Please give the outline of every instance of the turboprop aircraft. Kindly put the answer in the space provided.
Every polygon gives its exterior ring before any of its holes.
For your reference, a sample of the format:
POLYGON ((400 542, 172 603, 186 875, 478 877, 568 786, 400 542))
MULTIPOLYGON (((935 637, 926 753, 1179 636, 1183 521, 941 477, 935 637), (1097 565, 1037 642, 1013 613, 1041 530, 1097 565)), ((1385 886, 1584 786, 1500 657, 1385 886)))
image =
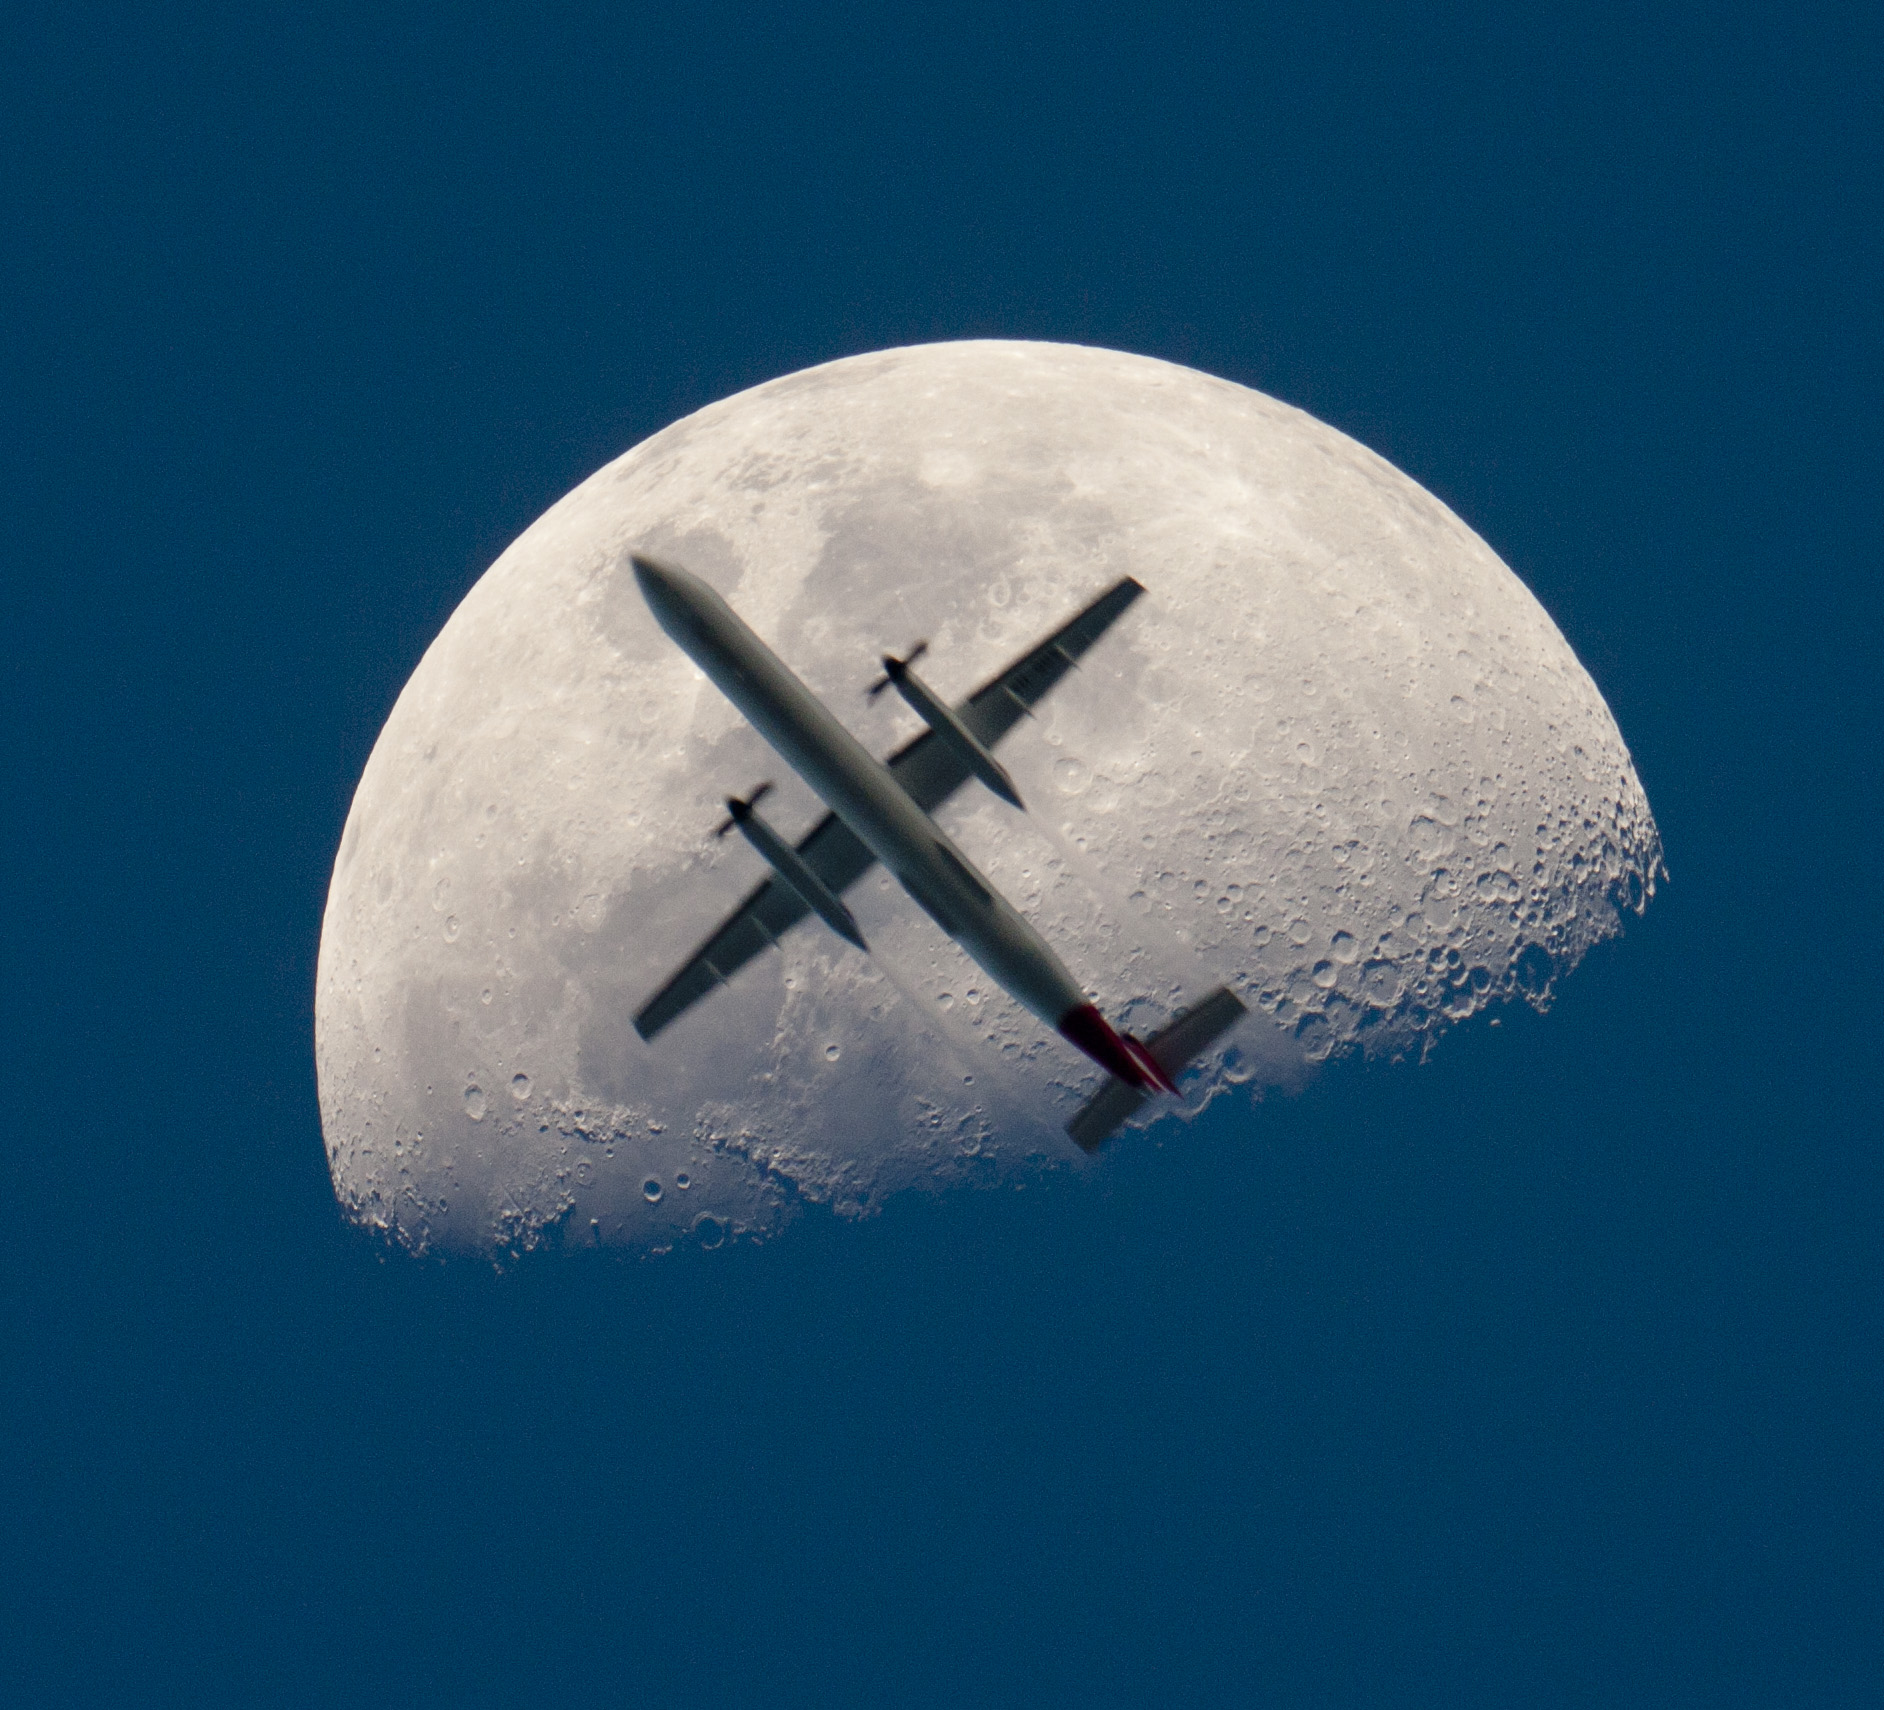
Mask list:
POLYGON ((883 762, 868 752, 708 583, 682 569, 637 555, 632 561, 639 588, 658 622, 832 810, 794 847, 756 812, 765 784, 745 800, 729 797, 721 835, 736 827, 774 869, 635 1016, 636 1031, 648 1041, 811 912, 861 950, 868 947, 841 895, 879 861, 928 915, 1002 988, 1114 1077, 1067 1127, 1080 1146, 1092 1151, 1153 1092, 1176 1096, 1175 1075, 1243 1015, 1244 1005, 1224 987, 1148 1042, 1116 1030, 1091 1003, 1044 938, 965 857, 930 815, 972 777, 1018 808, 1022 800, 991 747, 1043 698, 1145 590, 1131 577, 1121 579, 1051 635, 953 708, 938 698, 912 669, 925 644, 901 659, 886 655, 872 694, 892 685, 930 728, 883 762))

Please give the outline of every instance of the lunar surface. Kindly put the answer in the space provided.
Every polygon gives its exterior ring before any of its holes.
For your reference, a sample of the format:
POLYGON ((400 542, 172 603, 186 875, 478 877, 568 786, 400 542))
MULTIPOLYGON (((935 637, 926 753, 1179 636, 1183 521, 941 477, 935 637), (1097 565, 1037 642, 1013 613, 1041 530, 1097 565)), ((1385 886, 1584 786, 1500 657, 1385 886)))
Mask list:
MULTIPOLYGON (((638 549, 705 576, 874 752, 885 754, 922 727, 895 696, 864 698, 881 654, 927 639, 926 680, 959 700, 1126 573, 1148 591, 999 751, 1030 811, 1020 814, 971 781, 938 816, 962 848, 1044 932, 1110 1017, 1144 1034, 1223 982, 1249 1003, 1249 1018, 1187 1077, 1188 1108, 1300 1085, 1332 1055, 1419 1056, 1446 1028, 1508 1001, 1545 1005, 1556 982, 1654 892, 1660 841, 1624 744, 1601 696, 1544 610, 1479 538, 1432 496, 1360 444, 1270 397, 1168 363, 1082 346, 973 342, 887 350, 796 373, 700 410, 603 467, 533 524, 472 588, 406 685, 366 766, 336 858, 320 949, 316 1012, 319 1089, 333 1184, 346 1213, 413 1249, 501 1254, 550 1243, 655 1250, 773 1232, 805 1203, 856 1216, 911 1186, 1009 1182, 1081 1160, 1062 1129, 1100 1072, 1004 996, 879 869, 850 892, 869 957, 811 919, 651 1042, 630 1017, 766 872, 743 840, 713 838, 726 796, 774 779, 767 817, 795 840, 823 809, 653 621, 628 565, 638 549)), ((1185 1120, 1167 1100, 1140 1121, 1185 1120)))

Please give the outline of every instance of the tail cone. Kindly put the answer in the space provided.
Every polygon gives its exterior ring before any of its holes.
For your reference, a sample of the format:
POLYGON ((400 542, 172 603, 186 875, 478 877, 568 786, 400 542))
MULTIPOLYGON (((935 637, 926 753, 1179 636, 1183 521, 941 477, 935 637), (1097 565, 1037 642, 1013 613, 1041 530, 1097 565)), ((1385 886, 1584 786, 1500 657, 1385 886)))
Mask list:
POLYGON ((1084 1004, 1068 1012, 1059 1023, 1059 1033, 1118 1080, 1140 1091, 1160 1091, 1177 1097, 1178 1088, 1143 1043, 1128 1035, 1120 1035, 1092 1004, 1084 1004))

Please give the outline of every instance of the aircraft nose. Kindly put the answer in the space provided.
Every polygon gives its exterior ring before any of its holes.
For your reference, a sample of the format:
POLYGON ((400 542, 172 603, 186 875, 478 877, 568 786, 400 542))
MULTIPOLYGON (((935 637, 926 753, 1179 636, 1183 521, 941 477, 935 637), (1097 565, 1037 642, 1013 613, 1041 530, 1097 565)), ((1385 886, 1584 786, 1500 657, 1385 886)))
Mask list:
POLYGON ((656 560, 636 554, 631 557, 632 567, 638 584, 644 596, 650 598, 671 592, 673 584, 671 572, 656 560))
POLYGON ((679 640, 679 631, 689 631, 698 625, 699 583, 684 571, 639 554, 632 554, 631 563, 642 596, 663 627, 679 640))

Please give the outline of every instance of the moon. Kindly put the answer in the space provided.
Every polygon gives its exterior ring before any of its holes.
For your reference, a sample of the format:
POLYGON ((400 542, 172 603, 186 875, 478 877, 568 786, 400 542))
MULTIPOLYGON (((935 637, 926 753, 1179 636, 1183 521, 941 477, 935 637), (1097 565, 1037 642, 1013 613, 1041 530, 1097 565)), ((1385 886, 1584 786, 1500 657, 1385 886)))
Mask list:
POLYGON ((501 1255, 546 1244, 651 1251, 771 1235, 808 1203, 860 1216, 904 1189, 1009 1182, 1080 1159, 1062 1129, 1099 1072, 1007 998, 878 870, 851 892, 868 957, 812 919, 651 1042, 638 1039, 630 1016, 765 872, 742 840, 713 838, 724 798, 771 779, 768 818, 795 839, 823 809, 654 623, 628 566, 634 550, 679 563, 710 581, 870 748, 883 754, 921 727, 894 696, 864 697, 880 656, 926 638, 929 683, 957 700, 1126 573, 1148 592, 1000 749, 1028 813, 971 782, 939 815, 955 841, 1042 931, 1111 1017, 1145 1033, 1221 982, 1245 997, 1251 1016, 1192 1072, 1187 1109, 1304 1084, 1331 1056, 1419 1056, 1449 1027, 1512 1000, 1545 1006, 1557 982, 1651 896, 1662 871, 1659 835, 1604 699, 1542 607, 1479 537, 1417 484, 1351 438, 1263 394, 1163 361, 1087 347, 985 340, 878 351, 799 372, 714 403, 597 471, 535 522, 471 589, 406 684, 366 765, 335 859, 317 971, 315 1053, 333 1188, 347 1215, 414 1250, 501 1255))

